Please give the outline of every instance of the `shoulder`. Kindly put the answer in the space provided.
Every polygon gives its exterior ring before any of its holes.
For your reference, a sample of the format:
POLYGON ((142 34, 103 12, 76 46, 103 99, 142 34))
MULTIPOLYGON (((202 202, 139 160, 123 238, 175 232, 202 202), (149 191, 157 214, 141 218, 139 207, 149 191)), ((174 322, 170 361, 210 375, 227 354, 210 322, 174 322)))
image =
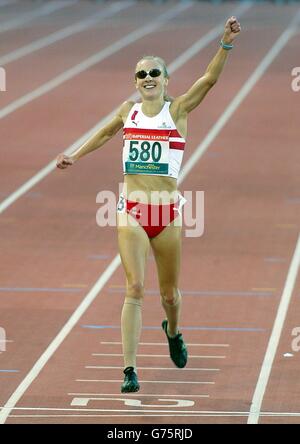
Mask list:
POLYGON ((122 118, 123 122, 125 122, 127 118, 130 111, 135 104, 135 102, 131 101, 127 101, 123 102, 119 109, 117 114, 122 118))

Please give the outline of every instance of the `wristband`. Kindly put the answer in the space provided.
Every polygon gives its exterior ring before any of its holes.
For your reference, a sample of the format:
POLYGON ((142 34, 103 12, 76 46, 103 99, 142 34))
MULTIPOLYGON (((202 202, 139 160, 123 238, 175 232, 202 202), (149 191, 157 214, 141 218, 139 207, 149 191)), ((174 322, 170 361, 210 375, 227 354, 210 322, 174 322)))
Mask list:
POLYGON ((231 50, 234 46, 231 44, 225 44, 221 39, 220 44, 220 45, 223 49, 227 50, 231 50))

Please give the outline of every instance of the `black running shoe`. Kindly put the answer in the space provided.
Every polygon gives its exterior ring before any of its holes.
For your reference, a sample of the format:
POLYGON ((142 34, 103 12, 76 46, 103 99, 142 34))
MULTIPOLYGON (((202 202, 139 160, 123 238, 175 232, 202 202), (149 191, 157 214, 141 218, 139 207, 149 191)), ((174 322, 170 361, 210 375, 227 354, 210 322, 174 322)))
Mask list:
POLYGON ((138 382, 137 375, 135 372, 133 367, 127 367, 124 371, 125 376, 124 378, 124 382, 121 387, 121 392, 124 393, 135 392, 139 391, 140 387, 139 383, 138 382))
POLYGON ((186 366, 188 356, 187 349, 187 348, 182 337, 182 333, 178 333, 175 337, 169 337, 167 333, 168 320, 164 320, 162 323, 162 327, 166 334, 168 340, 169 346, 170 356, 172 360, 177 367, 182 368, 186 366))

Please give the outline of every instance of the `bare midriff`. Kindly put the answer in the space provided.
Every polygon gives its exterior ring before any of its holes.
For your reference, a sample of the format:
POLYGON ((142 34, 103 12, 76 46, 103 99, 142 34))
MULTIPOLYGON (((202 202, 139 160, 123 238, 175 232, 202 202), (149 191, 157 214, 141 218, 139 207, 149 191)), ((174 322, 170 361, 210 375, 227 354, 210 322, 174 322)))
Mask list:
POLYGON ((129 200, 137 202, 136 195, 140 196, 137 200, 142 203, 161 204, 167 204, 175 202, 178 200, 177 179, 164 176, 160 176, 136 174, 129 174, 124 176, 124 182, 123 195, 129 200), (139 195, 138 192, 142 192, 139 195))

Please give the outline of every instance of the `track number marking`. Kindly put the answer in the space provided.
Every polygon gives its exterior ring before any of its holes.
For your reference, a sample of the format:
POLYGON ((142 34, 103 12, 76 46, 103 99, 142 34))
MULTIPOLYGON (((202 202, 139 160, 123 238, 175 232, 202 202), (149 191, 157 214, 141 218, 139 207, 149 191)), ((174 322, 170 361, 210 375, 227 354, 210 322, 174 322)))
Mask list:
POLYGON ((123 402, 125 406, 136 407, 164 408, 174 408, 193 407, 195 403, 191 400, 169 399, 158 399, 157 401, 162 402, 159 404, 144 404, 141 400, 137 399, 119 398, 107 397, 109 398, 99 397, 80 397, 82 398, 77 397, 72 399, 71 406, 82 407, 87 407, 90 401, 118 401, 123 402), (167 401, 174 404, 162 404, 167 401))

